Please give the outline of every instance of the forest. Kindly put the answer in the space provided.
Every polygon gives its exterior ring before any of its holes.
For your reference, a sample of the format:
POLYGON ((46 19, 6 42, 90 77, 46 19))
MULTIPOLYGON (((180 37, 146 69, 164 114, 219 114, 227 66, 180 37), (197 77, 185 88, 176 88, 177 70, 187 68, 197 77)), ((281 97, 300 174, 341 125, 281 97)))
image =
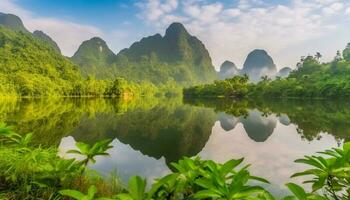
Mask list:
POLYGON ((338 51, 333 61, 326 63, 321 63, 319 54, 312 56, 302 57, 295 70, 292 71, 288 77, 284 78, 278 77, 278 76, 273 79, 266 76, 261 77, 261 80, 257 83, 250 83, 248 76, 235 76, 235 77, 220 81, 216 81, 212 84, 208 84, 185 88, 183 92, 185 96, 217 97, 231 97, 240 98, 244 97, 293 98, 341 98, 350 96, 350 82, 348 81, 350 78, 350 44, 348 44, 346 48, 342 53, 338 51))
POLYGON ((175 82, 169 81, 163 84, 155 85, 148 81, 137 82, 127 81, 125 78, 117 77, 106 79, 97 79, 93 76, 83 77, 78 66, 71 61, 46 42, 33 36, 29 33, 20 31, 16 31, 0 26, 0 54, 2 59, 0 59, 0 96, 5 97, 29 97, 52 96, 93 96, 97 97, 108 96, 119 96, 148 95, 180 93, 180 89, 175 82))

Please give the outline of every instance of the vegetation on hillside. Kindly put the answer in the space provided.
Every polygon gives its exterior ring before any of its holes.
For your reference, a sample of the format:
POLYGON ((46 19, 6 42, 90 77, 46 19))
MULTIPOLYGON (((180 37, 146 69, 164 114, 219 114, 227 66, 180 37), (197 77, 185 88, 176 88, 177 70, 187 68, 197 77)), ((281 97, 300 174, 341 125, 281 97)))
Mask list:
POLYGON ((290 98, 333 98, 350 97, 350 82, 348 81, 350 78, 350 44, 343 52, 343 58, 339 50, 333 61, 329 63, 322 63, 318 60, 321 56, 319 53, 314 56, 303 57, 297 66, 298 68, 290 73, 290 75, 286 78, 277 77, 274 81, 266 76, 262 77, 262 80, 256 84, 252 84, 247 82, 243 83, 235 80, 244 79, 235 77, 221 81, 218 81, 211 85, 203 85, 190 88, 184 90, 184 95, 199 96, 209 96, 213 97, 217 96, 236 97, 248 96, 253 97, 261 96, 262 97, 274 97, 281 98, 285 97, 290 98), (242 94, 242 88, 244 88, 244 92, 242 94))
MULTIPOLYGON (((64 199, 68 197, 79 200, 113 199, 117 200, 188 199, 196 200, 203 199, 211 199, 248 200, 252 199, 271 200, 276 199, 263 187, 270 183, 262 178, 251 175, 249 171, 249 165, 242 165, 243 159, 233 159, 221 164, 208 160, 184 158, 176 163, 172 163, 173 172, 156 180, 148 190, 146 182, 143 178, 135 176, 130 179, 128 186, 123 188, 114 175, 110 180, 89 174, 88 163, 95 163, 95 156, 109 156, 107 150, 112 148, 110 140, 101 141, 91 145, 83 143, 77 143, 77 150, 71 150, 67 152, 82 155, 82 160, 58 158, 56 148, 45 148, 31 145, 32 133, 21 137, 4 124, 0 124, 0 199, 64 199)), ((305 200, 309 199, 332 200, 345 200, 350 198, 350 177, 349 173, 350 161, 350 143, 347 143, 341 148, 320 152, 324 157, 318 155, 310 156, 294 161, 311 167, 303 172, 295 173, 292 177, 307 176, 305 183, 312 183, 312 192, 307 192, 302 186, 292 183, 285 184, 293 195, 285 197, 285 200, 294 199, 305 200)))
POLYGON ((79 65, 84 75, 92 75, 100 79, 108 78, 118 76, 137 83, 147 81, 157 85, 162 85, 171 83, 175 83, 179 85, 190 85, 210 82, 216 79, 216 73, 211 61, 210 55, 202 42, 194 36, 190 35, 182 24, 178 23, 173 23, 167 30, 164 38, 159 34, 144 38, 140 41, 133 44, 128 48, 121 51, 116 55, 110 50, 105 41, 99 38, 93 38, 82 43, 78 50, 72 58, 72 61, 79 65))
POLYGON ((0 26, 0 96, 19 96, 23 97, 52 96, 100 96, 143 95, 168 94, 181 93, 180 88, 175 82, 169 81, 163 84, 155 85, 148 81, 136 82, 127 81, 120 77, 114 76, 109 79, 99 80, 92 76, 88 76, 83 78, 77 66, 68 59, 63 56, 51 45, 41 39, 36 38, 32 34, 20 31, 16 31, 0 26))

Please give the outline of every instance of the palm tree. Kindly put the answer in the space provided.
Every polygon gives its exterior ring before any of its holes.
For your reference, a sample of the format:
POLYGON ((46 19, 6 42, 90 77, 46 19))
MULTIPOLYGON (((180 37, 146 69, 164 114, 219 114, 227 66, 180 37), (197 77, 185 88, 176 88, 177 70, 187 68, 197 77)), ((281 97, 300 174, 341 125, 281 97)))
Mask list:
POLYGON ((336 57, 335 56, 335 61, 340 61, 342 59, 340 50, 337 50, 336 57))
POLYGON ((322 56, 320 52, 316 52, 315 57, 315 58, 319 61, 322 56))
POLYGON ((107 150, 113 147, 109 144, 113 141, 109 139, 107 140, 105 140, 97 142, 93 145, 92 146, 88 144, 81 142, 76 143, 76 147, 80 150, 70 150, 66 152, 69 153, 81 155, 85 157, 81 162, 85 168, 90 162, 94 163, 96 162, 95 157, 98 156, 107 156, 110 154, 106 152, 107 150))

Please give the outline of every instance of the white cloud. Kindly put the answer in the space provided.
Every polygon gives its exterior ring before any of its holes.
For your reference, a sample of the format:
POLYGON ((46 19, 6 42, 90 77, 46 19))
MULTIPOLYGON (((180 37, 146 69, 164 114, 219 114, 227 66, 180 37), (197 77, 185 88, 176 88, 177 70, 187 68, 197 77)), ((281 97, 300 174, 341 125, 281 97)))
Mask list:
POLYGON ((330 15, 335 14, 344 8, 344 5, 343 4, 339 2, 336 2, 324 8, 323 9, 324 13, 330 15))
POLYGON ((177 9, 178 5, 178 0, 150 0, 146 1, 137 3, 137 6, 143 9, 147 10, 147 12, 144 12, 143 15, 147 20, 151 21, 155 21, 160 19, 163 15, 168 14, 173 11, 177 9))
MULTIPOLYGON (((155 18, 150 19, 147 15, 152 15, 153 10, 146 7, 141 7, 146 14, 143 18, 156 25, 159 31, 165 29, 170 23, 162 23, 162 18, 167 18, 168 15, 175 16, 187 27, 192 34, 198 36, 206 45, 211 55, 216 66, 220 65, 224 60, 230 59, 241 67, 246 56, 252 49, 261 48, 268 50, 270 54, 274 57, 276 62, 279 67, 289 66, 293 67, 302 54, 308 54, 307 50, 316 51, 320 49, 309 48, 305 48, 306 43, 332 35, 335 37, 336 32, 340 24, 334 23, 339 15, 345 14, 344 7, 350 6, 350 4, 340 0, 290 0, 290 3, 283 5, 269 5, 265 3, 268 1, 254 0, 240 0, 236 6, 229 5, 220 2, 208 3, 208 1, 192 0, 183 0, 178 3, 178 7, 167 13, 163 12, 155 18)), ((334 45, 327 48, 335 52, 334 45)), ((144 0, 143 2, 150 2, 153 0, 144 0)), ((334 57, 333 53, 330 57, 334 57)))
POLYGON ((347 15, 350 15, 350 7, 348 7, 345 12, 346 12, 347 15))
POLYGON ((25 26, 31 31, 38 30, 42 30, 55 40, 58 44, 61 49, 63 54, 68 56, 72 56, 82 42, 83 41, 95 36, 103 36, 102 31, 97 28, 93 26, 80 24, 72 22, 59 19, 37 16, 30 12, 17 5, 14 0, 1 0, 0 5, 0 12, 9 13, 17 15, 23 20, 25 26))

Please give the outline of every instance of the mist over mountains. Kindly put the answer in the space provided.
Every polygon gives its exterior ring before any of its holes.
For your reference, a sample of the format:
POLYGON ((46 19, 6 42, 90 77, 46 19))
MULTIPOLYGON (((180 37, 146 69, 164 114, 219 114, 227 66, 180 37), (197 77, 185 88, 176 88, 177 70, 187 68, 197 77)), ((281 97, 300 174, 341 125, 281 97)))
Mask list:
POLYGON ((279 71, 277 71, 277 68, 271 56, 264 50, 256 49, 249 53, 243 65, 242 69, 237 68, 237 67, 234 63, 230 61, 226 61, 222 64, 220 68, 219 75, 220 79, 224 79, 231 78, 235 76, 241 76, 247 74, 251 82, 257 82, 261 80, 261 78, 265 76, 272 79, 278 76, 281 77, 287 77, 292 69, 288 67, 283 68, 279 71))

